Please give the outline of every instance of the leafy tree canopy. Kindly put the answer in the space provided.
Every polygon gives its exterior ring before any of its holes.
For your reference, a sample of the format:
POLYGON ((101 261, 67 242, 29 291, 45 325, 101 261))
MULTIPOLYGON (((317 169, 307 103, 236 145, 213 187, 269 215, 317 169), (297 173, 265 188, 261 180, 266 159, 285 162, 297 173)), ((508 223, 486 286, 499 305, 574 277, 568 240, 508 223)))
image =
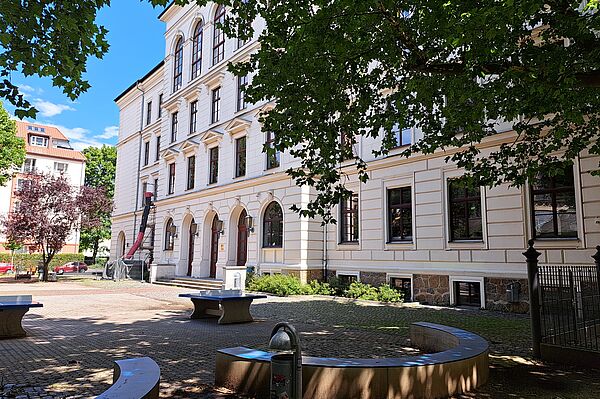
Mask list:
MULTIPOLYGON (((248 63, 231 67, 235 73, 256 72, 247 94, 250 101, 273 100, 277 106, 263 116, 264 128, 275 132, 275 147, 301 159, 301 168, 288 171, 298 184, 314 186, 318 194, 302 213, 331 220, 330 208, 348 193, 343 185, 351 168, 340 168, 341 160, 352 157, 361 181, 368 179, 367 164, 339 141, 343 134, 351 145, 360 136, 383 138, 378 154, 385 154, 394 144, 393 127, 417 127, 425 137, 404 150, 403 156, 447 150, 447 158, 468 171, 473 183, 493 186, 507 181, 518 186, 542 169, 570 161, 584 150, 599 155, 600 21, 599 0, 537 0, 481 2, 450 0, 328 0, 269 1, 265 0, 215 0, 234 9, 224 27, 229 36, 250 36, 249 22, 261 16, 269 28, 260 34, 261 47, 248 63), (483 154, 481 143, 492 140, 498 120, 514 121, 514 136, 483 154)), ((33 2, 6 1, 0 7, 0 74, 21 68, 26 73, 50 76, 74 98, 88 86, 81 78, 88 55, 101 56, 106 50, 105 29, 94 24, 95 11, 108 1, 51 2, 38 0, 33 2), (23 14, 40 23, 22 23, 23 14)), ((1 95, 22 108, 27 108, 6 80, 1 95)), ((154 5, 167 5, 168 0, 148 0, 154 5)), ((187 0, 175 0, 180 5, 188 4, 187 0)))
POLYGON ((37 111, 10 80, 11 72, 17 71, 26 76, 34 75, 51 78, 54 85, 61 88, 70 99, 74 100, 91 86, 83 77, 86 69, 87 60, 91 56, 101 58, 108 49, 106 38, 107 30, 95 23, 97 11, 104 6, 110 4, 109 0, 63 1, 39 0, 26 1, 16 0, 2 0, 0 4, 0 97, 4 98, 16 107, 15 114, 19 117, 35 117, 37 111))
POLYGON ((16 136, 17 130, 16 124, 10 117, 0 102, 0 186, 4 186, 12 176, 15 168, 20 168, 25 159, 25 143, 23 139, 16 136))

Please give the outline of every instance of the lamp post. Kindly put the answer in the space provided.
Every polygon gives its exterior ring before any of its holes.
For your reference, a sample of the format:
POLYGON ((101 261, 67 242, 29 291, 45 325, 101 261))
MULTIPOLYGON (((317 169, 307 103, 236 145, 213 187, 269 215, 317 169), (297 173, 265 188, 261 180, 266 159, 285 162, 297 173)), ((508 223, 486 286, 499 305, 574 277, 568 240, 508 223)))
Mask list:
POLYGON ((268 348, 285 352, 276 354, 271 357, 271 378, 270 395, 271 399, 279 399, 283 398, 296 399, 302 399, 302 357, 300 341, 299 337, 294 327, 290 324, 285 322, 280 322, 273 328, 268 348))

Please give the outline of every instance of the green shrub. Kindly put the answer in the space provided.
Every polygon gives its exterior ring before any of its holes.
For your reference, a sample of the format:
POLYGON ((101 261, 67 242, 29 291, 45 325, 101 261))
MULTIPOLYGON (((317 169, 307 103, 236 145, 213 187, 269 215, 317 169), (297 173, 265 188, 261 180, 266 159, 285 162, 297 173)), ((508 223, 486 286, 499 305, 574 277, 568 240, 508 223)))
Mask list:
POLYGON ((320 282, 317 280, 312 280, 307 284, 302 286, 302 290, 303 294, 308 295, 335 295, 335 290, 331 287, 329 283, 325 282, 320 282))
POLYGON ((248 285, 248 289, 252 291, 257 291, 271 293, 280 296, 298 295, 303 293, 301 284, 299 279, 293 276, 278 274, 273 275, 265 275, 251 278, 248 285))
POLYGON ((388 285, 381 285, 378 289, 378 300, 381 302, 393 302, 398 303, 403 301, 404 294, 388 285))
POLYGON ((353 282, 350 286, 345 292, 345 296, 349 298, 371 300, 378 300, 378 289, 368 284, 357 282, 353 282))
MULTIPOLYGON (((37 269, 38 263, 42 261, 42 255, 37 253, 32 254, 14 254, 14 263, 20 270, 29 269, 37 269)), ((76 254, 56 254, 50 263, 50 268, 62 265, 69 262, 79 261, 84 262, 84 255, 80 253, 76 254)), ((11 253, 0 253, 0 263, 11 263, 11 253)))
POLYGON ((333 291, 333 295, 341 296, 345 296, 345 292, 348 290, 349 286, 345 281, 341 279, 336 276, 332 276, 328 278, 328 283, 330 287, 331 287, 333 291))

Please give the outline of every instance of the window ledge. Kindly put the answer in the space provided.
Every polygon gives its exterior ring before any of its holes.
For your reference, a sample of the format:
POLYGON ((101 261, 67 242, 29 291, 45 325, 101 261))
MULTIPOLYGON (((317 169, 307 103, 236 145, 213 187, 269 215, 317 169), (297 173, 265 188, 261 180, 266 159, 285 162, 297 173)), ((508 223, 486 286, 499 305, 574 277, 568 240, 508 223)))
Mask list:
POLYGON ((554 248, 558 249, 567 248, 578 248, 582 247, 582 241, 578 238, 535 238, 534 240, 536 248, 554 248))
POLYGON ((387 242, 386 241, 384 250, 411 250, 415 249, 415 245, 414 241, 407 241, 403 242, 399 241, 394 241, 392 242, 387 242))

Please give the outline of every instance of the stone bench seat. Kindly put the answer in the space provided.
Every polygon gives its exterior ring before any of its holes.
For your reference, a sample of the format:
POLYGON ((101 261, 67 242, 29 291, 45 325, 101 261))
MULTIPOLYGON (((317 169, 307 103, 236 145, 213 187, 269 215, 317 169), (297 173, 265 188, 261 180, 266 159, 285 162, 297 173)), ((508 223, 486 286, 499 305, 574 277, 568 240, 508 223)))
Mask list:
POLYGON ((43 304, 33 301, 31 295, 18 295, 16 296, 0 296, 0 339, 19 338, 26 336, 26 332, 22 326, 22 320, 24 316, 29 310, 31 308, 43 307, 43 304))
MULTIPOLYGON (((410 325, 410 335, 412 343, 423 351, 430 351, 435 353, 396 358, 367 359, 303 357, 303 398, 323 399, 328 398, 441 398, 466 392, 484 384, 488 377, 488 342, 477 335, 457 328, 422 322, 410 325)), ((216 385, 226 387, 235 391, 254 395, 258 398, 268 398, 271 353, 243 347, 220 349, 217 354, 216 377, 216 385)))
POLYGON ((96 398, 98 399, 157 399, 159 395, 160 369, 154 360, 148 357, 142 357, 115 361, 113 377, 113 385, 106 391, 96 398))

